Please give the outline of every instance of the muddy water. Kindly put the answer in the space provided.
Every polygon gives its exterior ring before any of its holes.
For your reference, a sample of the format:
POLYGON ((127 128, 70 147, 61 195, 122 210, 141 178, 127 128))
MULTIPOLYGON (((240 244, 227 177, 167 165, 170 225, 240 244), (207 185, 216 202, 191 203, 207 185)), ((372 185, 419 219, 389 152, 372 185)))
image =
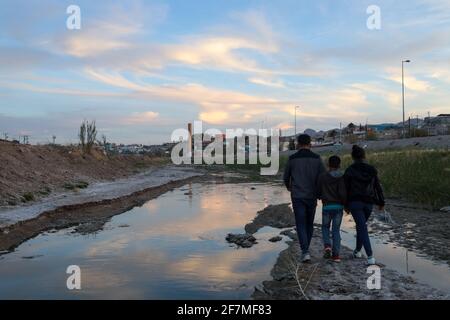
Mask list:
MULTIPOLYGON (((281 186, 261 184, 191 184, 174 190, 148 202, 144 205, 114 217, 100 231, 85 233, 91 228, 82 228, 83 234, 75 232, 74 228, 45 233, 20 245, 15 252, 0 256, 0 299, 23 298, 48 298, 81 299, 99 298, 112 299, 245 299, 250 298, 254 286, 269 278, 270 271, 280 251, 287 247, 284 242, 272 243, 267 240, 280 231, 265 227, 257 233, 258 244, 248 249, 237 249, 223 241, 228 232, 238 233, 243 232, 243 226, 253 218, 256 212, 268 205, 289 202, 289 195, 281 186), (70 265, 78 265, 81 269, 81 290, 69 291, 66 286, 66 268, 70 265)), ((373 238, 374 252, 379 260, 388 267, 446 292, 450 292, 450 270, 446 264, 439 264, 405 249, 387 244, 383 238, 373 238)), ((354 233, 354 224, 350 216, 345 216, 342 228, 343 245, 353 248, 355 242, 354 233)), ((320 224, 320 202, 315 221, 320 224)))
POLYGON ((45 233, 22 244, 15 252, 0 256, 0 299, 21 298, 53 298, 76 299, 83 298, 188 299, 245 299, 250 297, 255 285, 268 278, 279 252, 287 246, 283 242, 273 243, 267 240, 280 231, 265 227, 256 234, 259 243, 250 249, 236 249, 225 242, 224 238, 228 232, 243 232, 243 226, 268 204, 285 203, 289 201, 287 193, 278 186, 255 184, 230 184, 208 185, 193 184, 176 189, 148 202, 143 206, 114 217, 99 231, 82 235, 71 229, 45 233), (69 291, 66 286, 66 268, 70 265, 78 265, 81 269, 81 290, 69 291))

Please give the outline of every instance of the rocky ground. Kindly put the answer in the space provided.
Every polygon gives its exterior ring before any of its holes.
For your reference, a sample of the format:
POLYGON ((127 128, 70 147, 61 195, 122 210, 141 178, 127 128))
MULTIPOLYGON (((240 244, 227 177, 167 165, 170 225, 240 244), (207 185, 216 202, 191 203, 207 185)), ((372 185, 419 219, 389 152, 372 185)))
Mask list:
MULTIPOLYGON (((395 271, 385 268, 381 263, 381 290, 368 290, 367 285, 368 276, 366 261, 351 258, 351 250, 343 247, 341 253, 343 259, 341 263, 337 264, 322 258, 322 242, 319 230, 316 230, 311 246, 312 262, 307 264, 299 263, 300 259, 299 247, 294 225, 293 213, 288 204, 271 206, 259 212, 253 222, 246 225, 246 234, 240 235, 235 235, 237 239, 244 237, 252 237, 254 232, 264 226, 272 226, 285 229, 279 233, 290 238, 287 249, 281 252, 271 272, 272 280, 263 282, 261 286, 257 287, 253 295, 254 299, 449 299, 447 295, 431 287, 417 283, 413 278, 404 276, 395 271)), ((257 238, 250 243, 257 246, 257 238)), ((239 242, 234 242, 239 246, 239 242)))

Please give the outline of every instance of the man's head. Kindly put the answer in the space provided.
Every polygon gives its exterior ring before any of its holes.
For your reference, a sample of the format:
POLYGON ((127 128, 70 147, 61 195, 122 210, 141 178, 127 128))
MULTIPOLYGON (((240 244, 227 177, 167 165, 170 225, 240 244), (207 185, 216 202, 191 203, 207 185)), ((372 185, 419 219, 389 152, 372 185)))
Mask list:
POLYGON ((330 170, 336 170, 340 168, 341 160, 339 156, 334 155, 330 157, 329 156, 328 162, 328 166, 330 170))
POLYGON ((309 135, 305 134, 300 134, 297 138, 298 148, 310 148, 311 146, 311 138, 309 135))
POLYGON ((353 160, 361 160, 365 159, 365 150, 357 145, 353 145, 352 149, 352 153, 351 153, 353 160))

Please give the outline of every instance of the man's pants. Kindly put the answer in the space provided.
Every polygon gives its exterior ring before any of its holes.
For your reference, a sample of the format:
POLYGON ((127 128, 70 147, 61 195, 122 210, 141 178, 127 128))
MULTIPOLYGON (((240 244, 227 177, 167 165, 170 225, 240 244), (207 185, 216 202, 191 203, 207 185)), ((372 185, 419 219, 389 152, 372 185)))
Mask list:
POLYGON ((293 209, 294 211, 296 223, 297 233, 302 253, 305 254, 309 252, 309 248, 310 244, 313 234, 315 213, 317 204, 317 200, 309 199, 304 199, 292 198, 293 209))

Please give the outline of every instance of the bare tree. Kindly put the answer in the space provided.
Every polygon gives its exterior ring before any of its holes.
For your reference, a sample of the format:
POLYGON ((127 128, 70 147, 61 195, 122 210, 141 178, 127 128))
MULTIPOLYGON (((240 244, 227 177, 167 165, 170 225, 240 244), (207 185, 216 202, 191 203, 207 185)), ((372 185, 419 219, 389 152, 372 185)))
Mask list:
POLYGON ((109 151, 107 149, 107 144, 108 144, 106 135, 102 134, 101 139, 102 140, 97 140, 97 143, 101 146, 102 146, 105 152, 109 151))
POLYGON ((96 140, 97 133, 95 120, 91 122, 84 120, 80 126, 79 135, 79 139, 82 150, 86 153, 90 153, 94 144, 96 140))
POLYGON ((102 138, 102 144, 106 149, 107 139, 106 134, 105 136, 103 133, 102 138))
POLYGON ((82 151, 86 150, 85 149, 86 143, 86 120, 84 120, 80 126, 79 134, 78 134, 81 147, 82 151))

